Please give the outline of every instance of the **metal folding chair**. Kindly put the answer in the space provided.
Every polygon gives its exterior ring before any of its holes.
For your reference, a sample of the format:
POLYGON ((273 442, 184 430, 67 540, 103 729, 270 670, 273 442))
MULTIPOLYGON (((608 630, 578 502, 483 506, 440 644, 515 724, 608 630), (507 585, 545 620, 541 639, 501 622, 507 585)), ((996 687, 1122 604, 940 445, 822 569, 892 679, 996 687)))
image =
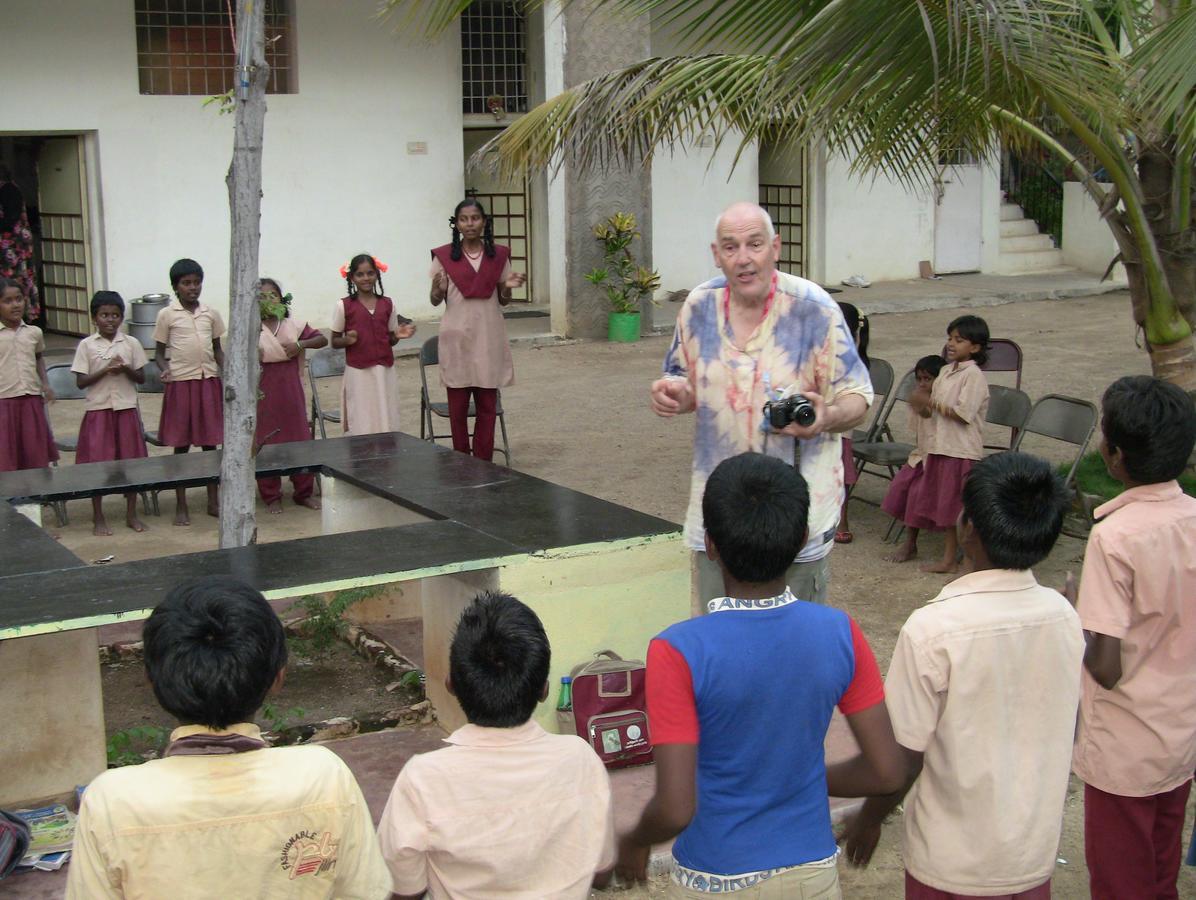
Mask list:
MULTIPOLYGON (((434 442, 439 439, 452 437, 450 432, 436 434, 434 416, 445 419, 449 418, 449 407, 447 402, 433 402, 430 397, 426 369, 439 365, 438 352, 438 337, 434 336, 422 343, 419 356, 419 365, 421 381, 421 439, 434 442)), ((496 413, 501 432, 502 446, 495 448, 497 452, 503 453, 508 467, 512 464, 501 394, 498 390, 496 413)), ((471 397, 467 416, 472 419, 476 417, 475 403, 471 397)))
POLYGON ((1098 421, 1098 410, 1092 402, 1062 395, 1048 394, 1039 399, 1032 408, 1011 449, 1019 450, 1027 434, 1037 435, 1075 445, 1076 451, 1066 475, 1066 486, 1072 486, 1079 463, 1085 452, 1098 421))
POLYGON ((1011 339, 994 338, 989 340, 988 358, 984 365, 980 366, 981 370, 987 372, 1015 372, 1015 388, 1020 389, 1023 360, 1023 353, 1019 345, 1011 339))
MULTIPOLYGON (((898 401, 907 402, 916 385, 915 373, 912 369, 903 376, 897 387, 887 399, 871 429, 873 436, 869 441, 853 442, 853 455, 858 463, 858 475, 870 474, 891 481, 896 472, 907 460, 914 447, 911 443, 895 441, 888 426, 888 420, 898 401), (869 469, 869 464, 878 468, 869 469)), ((848 499, 853 498, 855 485, 851 485, 848 492, 848 499)), ((873 505, 877 503, 861 497, 856 499, 873 505)))
POLYGON ((985 423, 1011 429, 1009 443, 1005 445, 999 444, 984 444, 984 451, 1004 451, 1012 448, 1022 427, 1030 413, 1032 404, 1029 396, 1020 390, 1002 385, 989 385, 989 403, 985 423))
POLYGON ((327 438, 325 422, 341 423, 342 415, 340 408, 325 409, 320 400, 317 381, 321 379, 343 376, 346 366, 344 349, 336 349, 329 347, 307 352, 307 371, 311 394, 311 421, 310 426, 313 440, 318 426, 321 439, 327 438))
POLYGON ((851 437, 853 443, 875 440, 877 424, 888 401, 891 393, 894 381, 894 372, 890 363, 883 359, 873 357, 869 362, 869 372, 874 394, 874 400, 872 406, 873 412, 871 420, 865 428, 853 430, 851 437))

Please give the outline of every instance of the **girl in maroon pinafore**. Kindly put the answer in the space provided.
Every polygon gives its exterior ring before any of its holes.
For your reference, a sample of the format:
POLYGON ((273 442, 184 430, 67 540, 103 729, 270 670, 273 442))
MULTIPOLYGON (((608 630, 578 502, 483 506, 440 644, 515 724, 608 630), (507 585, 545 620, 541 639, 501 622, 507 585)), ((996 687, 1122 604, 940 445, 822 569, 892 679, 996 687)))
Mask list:
MULTIPOLYGON (((269 277, 259 280, 259 300, 262 322, 259 344, 261 365, 256 436, 257 445, 311 440, 301 373, 304 350, 324 347, 329 342, 323 333, 290 316, 291 295, 284 295, 277 281, 269 277)), ((309 472, 290 475, 295 503, 313 509, 320 509, 320 502, 313 496, 315 476, 309 472)), ((278 475, 257 478, 260 495, 272 514, 282 513, 282 479, 278 475)))

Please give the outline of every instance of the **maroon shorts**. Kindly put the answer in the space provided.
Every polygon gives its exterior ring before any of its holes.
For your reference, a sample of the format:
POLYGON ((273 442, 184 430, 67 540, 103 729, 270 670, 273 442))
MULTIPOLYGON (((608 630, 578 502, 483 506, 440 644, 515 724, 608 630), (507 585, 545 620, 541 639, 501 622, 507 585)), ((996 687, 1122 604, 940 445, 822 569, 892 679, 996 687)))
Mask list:
POLYGON ((930 454, 915 466, 904 466, 896 475, 882 503, 883 510, 909 527, 932 530, 943 530, 954 526, 962 509, 962 488, 967 476, 974 464, 973 460, 930 454))
POLYGON ((219 378, 205 378, 166 382, 160 421, 159 438, 163 445, 178 448, 192 446, 215 446, 223 443, 223 398, 222 383, 219 378))
POLYGON ((48 421, 43 397, 39 395, 24 395, 16 397, 0 399, 0 471, 13 471, 46 467, 53 461, 57 461, 59 456, 48 421))
POLYGON ((947 892, 929 886, 917 880, 907 871, 905 875, 905 900, 1051 900, 1050 879, 1042 884, 1030 889, 1015 893, 975 895, 947 892))
POLYGON ((148 455, 143 433, 142 422, 137 408, 120 410, 107 409, 86 411, 80 428, 75 459, 76 463, 83 463, 142 458, 148 455))

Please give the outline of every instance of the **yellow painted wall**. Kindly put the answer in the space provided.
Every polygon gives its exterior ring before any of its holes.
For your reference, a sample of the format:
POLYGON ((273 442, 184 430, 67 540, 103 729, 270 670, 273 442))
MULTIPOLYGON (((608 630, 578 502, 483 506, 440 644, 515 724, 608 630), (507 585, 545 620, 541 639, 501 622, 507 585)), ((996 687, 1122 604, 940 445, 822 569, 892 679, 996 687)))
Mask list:
POLYGON ((649 640, 666 627, 690 616, 690 586, 688 552, 679 534, 640 543, 629 542, 610 549, 599 545, 580 551, 532 557, 501 568, 500 586, 534 609, 543 622, 552 646, 549 699, 538 707, 535 717, 547 730, 556 731, 555 707, 560 677, 601 650, 610 648, 625 658, 644 659, 649 640))

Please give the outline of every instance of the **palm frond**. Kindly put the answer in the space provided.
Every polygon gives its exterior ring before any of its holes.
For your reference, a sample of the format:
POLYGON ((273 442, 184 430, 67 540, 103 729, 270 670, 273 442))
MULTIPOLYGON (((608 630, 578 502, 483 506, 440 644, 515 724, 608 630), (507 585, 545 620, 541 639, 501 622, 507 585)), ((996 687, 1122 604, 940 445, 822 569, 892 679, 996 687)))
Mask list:
MULTIPOLYGON (((1125 71, 1119 56, 1111 59, 1097 37, 1083 27, 1084 14, 1072 0, 977 0, 837 0, 831 3, 787 5, 808 8, 813 13, 791 30, 780 47, 769 54, 710 54, 648 60, 585 82, 528 114, 485 149, 498 151, 497 166, 506 174, 568 162, 586 168, 643 163, 663 144, 689 141, 699 132, 712 133, 717 143, 736 141, 740 151, 756 140, 826 140, 831 149, 847 152, 858 170, 876 169, 907 183, 923 182, 937 171, 939 153, 945 148, 969 150, 983 156, 995 137, 1010 131, 1008 121, 992 114, 993 106, 1013 110, 1023 119, 1042 115, 1044 91, 1094 121, 1114 142, 1122 124, 1121 94, 1125 71)), ((626 8, 692 10, 691 0, 607 0, 626 8)), ((738 4, 753 21, 755 4, 738 4)))
POLYGON ((1196 33, 1196 6, 1189 5, 1176 15, 1158 22, 1127 60, 1138 88, 1136 99, 1140 108, 1149 111, 1156 125, 1170 121, 1171 128, 1164 129, 1173 133, 1181 149, 1181 155, 1191 158, 1196 142, 1196 33))

